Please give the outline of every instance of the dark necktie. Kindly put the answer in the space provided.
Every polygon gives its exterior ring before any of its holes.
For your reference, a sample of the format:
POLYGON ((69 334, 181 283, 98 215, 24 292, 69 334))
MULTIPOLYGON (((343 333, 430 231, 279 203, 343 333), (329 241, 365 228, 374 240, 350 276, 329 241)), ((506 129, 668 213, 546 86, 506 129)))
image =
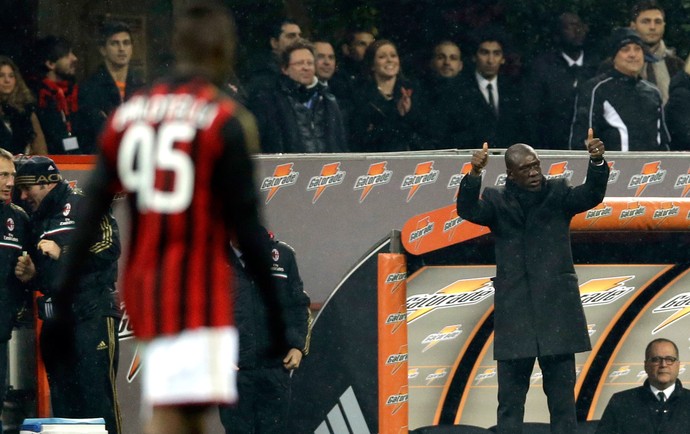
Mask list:
POLYGON ((660 402, 662 403, 666 401, 666 394, 665 396, 664 392, 658 392, 657 395, 660 402))
POLYGON ((572 64, 570 67, 571 75, 573 79, 573 88, 577 88, 581 69, 582 68, 580 65, 576 64, 572 64))
POLYGON ((493 86, 491 83, 487 84, 486 88, 488 95, 488 102, 490 107, 496 115, 498 114, 495 103, 494 99, 493 90, 493 86))

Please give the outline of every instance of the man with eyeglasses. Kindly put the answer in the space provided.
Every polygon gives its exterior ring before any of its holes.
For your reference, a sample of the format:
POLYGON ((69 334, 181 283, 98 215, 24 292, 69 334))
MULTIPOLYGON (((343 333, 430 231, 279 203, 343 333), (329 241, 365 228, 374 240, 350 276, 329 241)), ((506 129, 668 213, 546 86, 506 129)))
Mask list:
POLYGON ((654 434, 659 433, 678 434, 687 433, 690 428, 690 390, 683 387, 678 377, 680 366, 678 346, 672 341, 662 337, 649 342, 645 351, 645 371, 649 377, 642 386, 614 394, 607 405, 595 434, 654 434))
POLYGON ((257 119, 261 141, 262 153, 325 153, 346 151, 345 128, 340 107, 335 97, 324 84, 318 81, 315 65, 316 58, 314 46, 307 40, 299 39, 285 49, 281 55, 281 74, 274 88, 265 89, 250 99, 248 106, 257 119))

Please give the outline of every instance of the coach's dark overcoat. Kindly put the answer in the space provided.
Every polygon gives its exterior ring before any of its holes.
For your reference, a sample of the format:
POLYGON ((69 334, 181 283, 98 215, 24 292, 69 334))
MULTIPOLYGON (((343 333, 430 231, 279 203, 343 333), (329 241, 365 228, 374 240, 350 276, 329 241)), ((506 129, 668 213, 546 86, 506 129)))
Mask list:
POLYGON ((486 188, 480 200, 481 177, 467 175, 462 180, 457 202, 458 215, 474 223, 490 227, 494 237, 497 270, 494 282, 495 326, 494 359, 501 360, 574 353, 588 351, 591 347, 571 251, 569 227, 572 217, 599 204, 605 195, 609 169, 606 163, 598 166, 590 162, 585 184, 572 188, 565 179, 544 179, 540 193, 527 192, 508 179, 505 187, 486 188), (518 200, 519 195, 523 203, 532 203, 523 207, 518 200))

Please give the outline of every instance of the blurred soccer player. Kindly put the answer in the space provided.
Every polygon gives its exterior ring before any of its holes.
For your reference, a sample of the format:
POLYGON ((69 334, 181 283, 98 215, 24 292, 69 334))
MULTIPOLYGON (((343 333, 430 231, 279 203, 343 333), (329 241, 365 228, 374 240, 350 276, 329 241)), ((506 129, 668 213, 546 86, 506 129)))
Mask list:
MULTIPOLYGON (((174 73, 123 104, 109 120, 102 138, 102 148, 97 167, 88 189, 91 201, 86 222, 105 211, 115 193, 124 190, 130 199, 131 220, 130 233, 131 244, 124 281, 124 299, 136 336, 147 343, 143 361, 143 405, 153 410, 144 430, 148 434, 187 434, 203 432, 204 410, 217 403, 233 403, 236 399, 235 374, 232 368, 237 359, 238 340, 233 318, 232 270, 228 266, 229 240, 235 236, 244 254, 243 259, 269 305, 270 314, 275 316, 273 283, 270 277, 270 251, 260 228, 252 165, 247 151, 258 149, 257 131, 251 114, 219 90, 229 71, 235 51, 234 24, 229 12, 215 3, 198 2, 183 10, 176 18, 173 39, 176 62, 174 73)), ((70 259, 74 265, 84 251, 89 229, 81 228, 70 259)), ((283 336, 279 318, 271 324, 279 330, 272 336, 283 336)))

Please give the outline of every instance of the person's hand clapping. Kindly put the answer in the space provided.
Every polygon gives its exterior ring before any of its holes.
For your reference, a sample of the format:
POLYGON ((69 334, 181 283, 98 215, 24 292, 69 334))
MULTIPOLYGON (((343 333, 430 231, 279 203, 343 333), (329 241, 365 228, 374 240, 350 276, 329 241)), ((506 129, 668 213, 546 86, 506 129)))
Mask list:
POLYGON ((401 116, 405 116, 411 109, 412 103, 411 97, 414 89, 407 89, 403 87, 401 90, 401 97, 398 101, 397 105, 398 111, 401 116))

